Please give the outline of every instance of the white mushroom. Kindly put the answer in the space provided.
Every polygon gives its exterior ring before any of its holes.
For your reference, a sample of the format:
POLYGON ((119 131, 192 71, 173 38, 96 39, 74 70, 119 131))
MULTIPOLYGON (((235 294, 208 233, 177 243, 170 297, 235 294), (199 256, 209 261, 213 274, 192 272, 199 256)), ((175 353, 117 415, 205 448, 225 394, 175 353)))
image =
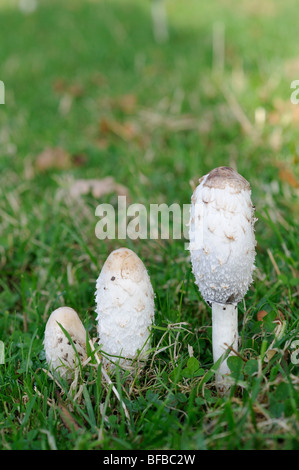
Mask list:
MULTIPOLYGON (((238 351, 238 317, 237 304, 242 300, 251 284, 255 258, 254 209, 251 200, 251 191, 249 183, 242 176, 232 169, 227 167, 220 167, 213 170, 199 180, 199 184, 193 193, 191 207, 189 232, 191 260, 196 283, 204 299, 212 308, 212 330, 213 358, 215 363, 229 346, 238 351)), ((225 392, 229 387, 229 380, 226 375, 230 373, 225 359, 220 366, 216 375, 216 386, 220 392, 225 392)))
POLYGON ((60 307, 51 313, 46 325, 44 337, 44 345, 46 360, 51 370, 58 373, 69 380, 73 379, 74 371, 79 364, 79 360, 82 361, 86 358, 86 331, 76 311, 69 307, 60 307), (73 345, 65 334, 60 325, 66 330, 72 340, 73 345), (74 346, 77 352, 74 351, 74 346))
POLYGON ((105 364, 118 362, 121 367, 129 369, 133 359, 144 361, 147 357, 150 345, 149 336, 154 317, 154 294, 148 273, 142 261, 134 252, 127 248, 120 248, 111 253, 104 264, 96 284, 96 309, 99 341, 102 346, 102 351, 108 355, 110 359, 103 360, 105 364))

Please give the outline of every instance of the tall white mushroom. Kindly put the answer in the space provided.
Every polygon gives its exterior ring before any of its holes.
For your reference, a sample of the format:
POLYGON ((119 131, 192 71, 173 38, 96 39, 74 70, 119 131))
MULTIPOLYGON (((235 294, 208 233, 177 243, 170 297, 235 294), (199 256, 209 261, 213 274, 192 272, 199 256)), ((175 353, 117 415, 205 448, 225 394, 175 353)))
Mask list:
POLYGON ((145 360, 148 356, 150 329, 154 319, 154 294, 148 273, 141 259, 131 250, 127 248, 120 248, 111 253, 104 264, 96 284, 96 304, 97 322, 99 341, 102 346, 103 352, 110 356, 107 360, 103 359, 104 364, 118 362, 122 368, 129 369, 133 359, 145 360))
MULTIPOLYGON (((228 346, 238 351, 238 313, 237 304, 242 300, 251 284, 255 258, 254 209, 251 200, 251 189, 248 181, 230 167, 220 167, 214 169, 208 174, 201 178, 191 198, 190 225, 189 230, 191 262, 196 283, 204 299, 212 309, 212 334, 213 358, 215 362, 222 356, 228 346)), ((227 376, 230 371, 227 364, 227 360, 223 360, 216 375, 216 386, 220 392, 225 392, 229 387, 229 380, 227 376)))
POLYGON ((69 307, 60 307, 52 312, 47 322, 44 337, 44 348, 47 362, 50 368, 53 372, 57 372, 68 380, 73 380, 75 368, 79 366, 79 360, 82 361, 87 357, 86 348, 86 331, 76 311, 69 307), (65 334, 60 325, 67 331, 74 345, 72 345, 68 338, 65 334), (74 346, 77 352, 74 351, 74 346))

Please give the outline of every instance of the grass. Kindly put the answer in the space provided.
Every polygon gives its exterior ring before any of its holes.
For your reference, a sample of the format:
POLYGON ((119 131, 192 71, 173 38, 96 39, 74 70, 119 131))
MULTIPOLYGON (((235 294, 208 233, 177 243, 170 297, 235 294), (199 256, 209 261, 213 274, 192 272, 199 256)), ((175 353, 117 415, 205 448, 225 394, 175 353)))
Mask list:
POLYGON ((0 107, 0 268, 0 337, 5 347, 5 363, 0 366, 0 440, 2 449, 209 449, 299 449, 299 382, 295 351, 290 348, 299 337, 298 312, 298 192, 299 182, 298 108, 290 103, 290 84, 299 74, 295 2, 233 0, 206 2, 167 0, 169 40, 160 44, 154 41, 149 2, 129 1, 44 1, 30 14, 21 13, 16 2, 2 2, 0 9, 0 78, 5 84, 6 105, 0 107), (233 166, 250 181, 259 221, 256 226, 257 252, 255 281, 240 307, 239 328, 241 339, 240 356, 230 361, 235 384, 228 397, 219 397, 215 391, 211 349, 211 312, 196 289, 184 240, 98 240, 95 235, 97 205, 102 202, 116 203, 116 193, 97 198, 89 194, 74 200, 68 197, 68 188, 78 179, 111 177, 128 189, 131 202, 189 204, 193 183, 212 168, 221 165, 233 166), (81 383, 81 400, 76 400, 67 383, 52 381, 44 371, 45 361, 42 340, 49 312, 64 304, 77 309, 91 339, 96 335, 94 304, 95 281, 110 250, 124 245, 135 250, 148 269, 156 296, 156 310, 151 359, 131 382, 116 374, 112 380, 129 414, 129 420, 113 390, 102 381, 101 367, 89 366, 81 383), (40 152, 58 147, 67 152, 66 168, 43 168, 38 164, 40 152), (285 316, 285 327, 279 337, 273 320, 280 311, 285 316), (225 26, 224 68, 221 61, 221 24, 225 26), (262 324, 256 317, 260 310, 269 312, 262 324))

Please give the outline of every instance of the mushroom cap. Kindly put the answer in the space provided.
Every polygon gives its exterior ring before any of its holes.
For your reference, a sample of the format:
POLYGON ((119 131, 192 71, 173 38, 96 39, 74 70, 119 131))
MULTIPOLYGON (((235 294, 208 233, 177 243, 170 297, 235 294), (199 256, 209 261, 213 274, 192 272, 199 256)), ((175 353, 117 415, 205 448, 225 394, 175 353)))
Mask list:
POLYGON ((57 370, 61 376, 65 376, 69 380, 72 378, 74 370, 78 364, 78 359, 72 345, 64 333, 59 324, 68 332, 72 340, 80 358, 83 361, 86 357, 86 331, 76 311, 69 307, 60 307, 52 312, 47 322, 44 337, 44 347, 46 356, 46 360, 53 372, 57 370))
POLYGON ((112 362, 118 362, 123 368, 129 368, 132 360, 136 358, 139 350, 141 352, 137 359, 145 360, 148 352, 150 330, 154 317, 154 294, 148 273, 141 259, 131 250, 127 248, 120 248, 111 253, 104 264, 96 284, 96 309, 99 340, 103 351, 112 356, 119 356, 123 358, 111 357, 112 362))
POLYGON ((199 180, 199 184, 192 195, 190 215, 189 232, 191 261, 196 283, 205 301, 209 303, 215 302, 223 304, 238 303, 245 295, 251 283, 254 266, 256 242, 254 232, 254 208, 251 201, 251 189, 247 180, 230 167, 220 167, 213 170, 199 180))

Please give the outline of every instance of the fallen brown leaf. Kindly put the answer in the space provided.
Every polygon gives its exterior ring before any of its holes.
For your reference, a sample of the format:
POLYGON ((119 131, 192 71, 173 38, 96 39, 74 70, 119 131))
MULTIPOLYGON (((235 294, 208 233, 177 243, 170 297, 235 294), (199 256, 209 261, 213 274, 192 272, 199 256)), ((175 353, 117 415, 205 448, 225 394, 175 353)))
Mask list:
POLYGON ((107 77, 102 74, 103 73, 97 72, 90 76, 90 79, 91 83, 97 86, 101 86, 107 83, 107 77))
POLYGON ((256 17, 276 17, 278 14, 278 5, 277 5, 271 0, 265 0, 262 2, 258 0, 245 0, 245 1, 242 5, 242 7, 247 14, 256 17))
POLYGON ((83 195, 91 193, 94 198, 99 198, 104 195, 114 192, 120 196, 129 196, 129 192, 126 187, 115 182, 114 178, 110 177, 107 177, 103 179, 83 179, 75 180, 70 189, 70 195, 74 198, 78 198, 83 195))
POLYGON ((69 83, 65 81, 65 80, 61 78, 57 78, 53 84, 53 89, 56 93, 63 94, 68 94, 75 98, 80 97, 84 94, 84 90, 83 86, 77 83, 69 83))
POLYGON ((56 92, 60 93, 64 92, 65 88, 66 85, 64 80, 61 78, 57 78, 54 82, 52 86, 53 90, 56 92))
POLYGON ((296 57, 289 59, 286 60, 284 64, 284 70, 287 77, 291 80, 298 76, 299 74, 299 58, 297 55, 296 57))
POLYGON ((76 154, 72 156, 72 162, 74 166, 80 167, 86 164, 87 160, 87 156, 84 154, 76 154))
POLYGON ((58 407, 60 414, 62 420, 66 428, 70 431, 75 430, 75 431, 79 431, 81 429, 79 425, 75 419, 63 403, 60 394, 56 390, 56 394, 58 399, 58 407))
POLYGON ((274 128, 271 134, 270 134, 268 142, 272 150, 276 151, 276 152, 280 150, 282 146, 283 142, 283 138, 282 131, 281 127, 274 127, 274 128))
POLYGON ((130 114, 134 112, 136 108, 137 104, 137 97, 133 94, 128 94, 121 96, 110 100, 109 102, 112 108, 117 109, 121 111, 126 114, 130 114))
POLYGON ((58 148, 47 148, 38 155, 36 159, 36 168, 40 171, 46 171, 53 168, 60 169, 66 169, 70 167, 72 163, 72 159, 70 154, 62 148, 56 147, 58 148))
POLYGON ((281 168, 279 171, 279 177, 282 182, 285 182, 290 186, 294 188, 299 188, 299 182, 298 180, 291 170, 285 168, 281 168))
POLYGON ((299 107, 295 105, 289 100, 285 101, 279 98, 273 101, 274 108, 273 111, 269 113, 268 118, 270 124, 275 125, 279 124, 288 125, 290 124, 297 125, 299 121, 299 107))
MULTIPOLYGON (((285 319, 285 318, 281 311, 279 310, 278 309, 278 313, 276 317, 273 322, 278 324, 283 322, 285 319)), ((264 310, 262 310, 257 313, 257 320, 259 321, 263 321, 264 317, 268 314, 268 312, 264 310)))
MULTIPOLYGON (((273 321, 274 324, 276 324, 274 331, 275 339, 279 339, 280 338, 281 338, 284 332, 285 326, 285 318, 283 314, 279 309, 276 316, 276 317, 273 321)), ((267 350, 265 354, 265 362, 269 362, 275 355, 280 350, 273 346, 275 346, 275 340, 271 343, 271 344, 269 348, 267 350)), ((257 320, 262 322, 261 327, 262 330, 263 328, 263 324, 264 318, 268 315, 268 311, 262 310, 257 313, 257 320)))
POLYGON ((126 141, 130 141, 136 137, 136 128, 131 123, 127 123, 123 124, 118 122, 117 121, 112 119, 102 118, 100 122, 100 132, 105 135, 105 134, 109 134, 111 133, 122 139, 126 141))
POLYGON ((109 140, 106 138, 98 138, 97 140, 96 138, 95 144, 98 148, 102 150, 106 150, 109 146, 109 140))

